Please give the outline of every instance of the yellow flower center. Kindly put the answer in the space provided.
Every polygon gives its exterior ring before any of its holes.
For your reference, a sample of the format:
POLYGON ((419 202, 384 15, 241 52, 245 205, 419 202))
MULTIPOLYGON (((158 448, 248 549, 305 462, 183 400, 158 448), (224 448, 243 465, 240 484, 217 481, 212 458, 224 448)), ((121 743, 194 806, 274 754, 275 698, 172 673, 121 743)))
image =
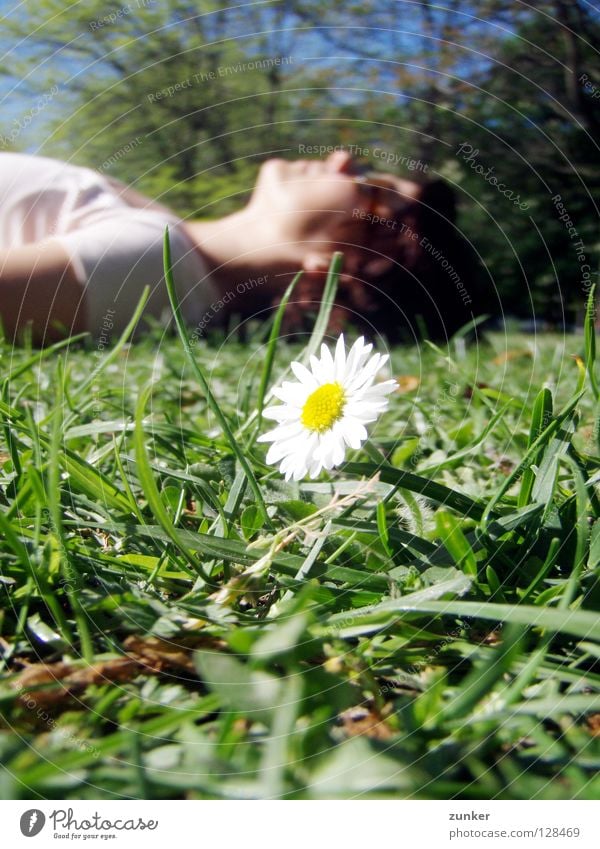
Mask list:
POLYGON ((342 386, 337 382, 324 384, 310 394, 303 407, 301 417, 301 422, 307 429, 321 433, 329 430, 334 423, 342 417, 346 399, 342 386))

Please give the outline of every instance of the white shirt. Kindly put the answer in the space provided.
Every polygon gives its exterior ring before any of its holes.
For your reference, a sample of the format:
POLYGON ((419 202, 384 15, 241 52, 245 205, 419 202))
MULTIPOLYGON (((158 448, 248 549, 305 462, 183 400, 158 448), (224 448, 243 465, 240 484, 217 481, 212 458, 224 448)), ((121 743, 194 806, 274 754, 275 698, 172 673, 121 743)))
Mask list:
POLYGON ((216 296, 216 290, 208 278, 207 267, 180 219, 166 208, 130 190, 124 185, 90 169, 75 166, 45 157, 3 152, 0 156, 0 248, 11 248, 49 239, 58 240, 67 252, 79 281, 84 288, 87 315, 86 328, 96 337, 105 337, 108 323, 116 333, 127 325, 146 285, 150 285, 150 297, 144 313, 163 321, 171 314, 163 273, 163 243, 165 227, 169 227, 174 277, 184 318, 191 326, 200 323, 216 296))

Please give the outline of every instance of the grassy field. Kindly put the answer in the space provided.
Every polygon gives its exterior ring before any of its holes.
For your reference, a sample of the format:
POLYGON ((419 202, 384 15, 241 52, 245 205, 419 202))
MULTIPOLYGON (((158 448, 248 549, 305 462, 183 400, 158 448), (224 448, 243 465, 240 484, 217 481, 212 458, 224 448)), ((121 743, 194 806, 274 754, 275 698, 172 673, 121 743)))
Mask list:
MULTIPOLYGON (((303 350, 256 334, 245 344, 220 338, 192 347, 202 375, 192 368, 181 339, 155 334, 139 343, 99 351, 71 346, 43 352, 2 347, 0 466, 0 652, 0 798, 50 798, 597 798, 600 791, 600 645, 600 508, 594 482, 600 478, 596 386, 584 367, 594 368, 592 337, 489 335, 467 345, 459 338, 443 351, 430 345, 392 350, 392 372, 401 384, 365 450, 348 454, 346 466, 315 481, 285 483, 255 439, 265 428, 256 413, 262 394, 303 350), (208 400, 200 385, 206 377, 214 397, 208 400)), ((320 341, 326 316, 321 313, 311 345, 320 341)))

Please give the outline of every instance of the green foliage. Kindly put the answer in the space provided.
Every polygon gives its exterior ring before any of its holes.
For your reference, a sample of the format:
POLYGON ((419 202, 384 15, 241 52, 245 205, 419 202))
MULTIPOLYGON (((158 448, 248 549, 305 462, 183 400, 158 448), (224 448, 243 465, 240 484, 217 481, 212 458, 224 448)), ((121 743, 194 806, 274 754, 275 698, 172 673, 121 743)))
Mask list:
MULTIPOLYGON (((111 4, 98 0, 81 4, 48 1, 25 4, 7 18, 4 36, 11 42, 26 31, 30 51, 25 61, 13 55, 2 70, 12 76, 30 76, 25 69, 40 61, 46 69, 32 84, 43 90, 56 86, 58 94, 38 118, 38 132, 43 128, 46 136, 42 152, 95 168, 108 176, 118 178, 184 213, 199 210, 201 214, 223 213, 232 204, 229 195, 249 192, 256 169, 252 162, 273 150, 272 122, 282 121, 278 144, 285 148, 288 105, 276 92, 295 70, 285 38, 269 32, 263 10, 232 9, 220 1, 205 4, 201 13, 184 0, 172 0, 168 3, 111 4), (58 43, 64 47, 49 64, 46 60, 49 46, 53 51, 58 43), (37 21, 35 33, 30 33, 32 15, 37 21), (217 198, 223 204, 214 209, 217 198)), ((25 146, 26 133, 18 141, 25 146)))

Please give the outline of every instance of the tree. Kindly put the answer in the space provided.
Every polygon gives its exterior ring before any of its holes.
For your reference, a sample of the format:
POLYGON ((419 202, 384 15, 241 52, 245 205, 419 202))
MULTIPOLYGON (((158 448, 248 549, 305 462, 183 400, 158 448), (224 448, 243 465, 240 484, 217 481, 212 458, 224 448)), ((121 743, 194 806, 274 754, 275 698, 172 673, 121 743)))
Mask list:
POLYGON ((217 216, 244 201, 262 159, 274 155, 297 157, 304 150, 346 144, 372 168, 386 168, 414 180, 444 176, 458 190, 461 228, 482 260, 481 273, 492 299, 500 292, 504 309, 528 310, 523 284, 531 287, 536 308, 561 311, 563 290, 576 305, 584 294, 573 240, 551 199, 560 193, 595 272, 600 108, 599 14, 581 0, 542 0, 534 5, 503 0, 446 0, 442 5, 425 0, 366 0, 324 5, 321 0, 289 0, 231 8, 222 0, 163 0, 63 2, 59 0, 25 0, 4 18, 0 42, 7 48, 0 67, 21 97, 38 98, 55 87, 58 93, 14 143, 98 168, 166 201, 182 212, 217 216), (502 193, 489 174, 507 189, 502 193), (469 148, 477 157, 461 155, 469 148))
POLYGON ((483 252, 502 265, 502 286, 513 306, 523 302, 524 283, 532 289, 534 302, 544 315, 559 319, 564 310, 570 322, 585 300, 593 277, 588 277, 582 266, 595 276, 598 260, 597 218, 600 181, 600 147, 596 131, 600 116, 600 87, 596 94, 586 80, 600 80, 600 29, 597 18, 592 18, 580 2, 541 2, 515 17, 513 3, 488 3, 490 13, 511 16, 512 30, 510 37, 487 45, 493 63, 477 80, 479 88, 473 88, 465 99, 464 112, 473 127, 468 137, 471 148, 479 150, 479 161, 485 165, 495 165, 498 176, 527 202, 525 214, 507 202, 470 167, 463 167, 462 185, 489 206, 506 236, 503 245, 490 246, 496 235, 491 233, 490 222, 480 221, 483 252), (583 242, 586 261, 581 261, 582 251, 579 242, 583 242))
POLYGON ((196 205, 196 176, 202 173, 238 173, 240 159, 274 147, 269 128, 274 119, 277 90, 295 69, 289 58, 275 51, 276 45, 267 43, 261 29, 265 28, 255 13, 256 36, 241 11, 229 9, 223 0, 204 2, 200 11, 194 4, 175 0, 165 3, 136 0, 124 5, 96 0, 82 4, 43 0, 34 4, 28 0, 7 20, 3 38, 14 43, 27 37, 27 57, 19 59, 12 50, 4 58, 3 70, 23 79, 23 88, 28 91, 59 87, 61 112, 48 113, 47 136, 38 151, 88 165, 129 181, 139 179, 138 187, 156 194, 166 193, 166 200, 181 207, 196 205), (38 25, 32 30, 31 21, 35 14, 38 25))

